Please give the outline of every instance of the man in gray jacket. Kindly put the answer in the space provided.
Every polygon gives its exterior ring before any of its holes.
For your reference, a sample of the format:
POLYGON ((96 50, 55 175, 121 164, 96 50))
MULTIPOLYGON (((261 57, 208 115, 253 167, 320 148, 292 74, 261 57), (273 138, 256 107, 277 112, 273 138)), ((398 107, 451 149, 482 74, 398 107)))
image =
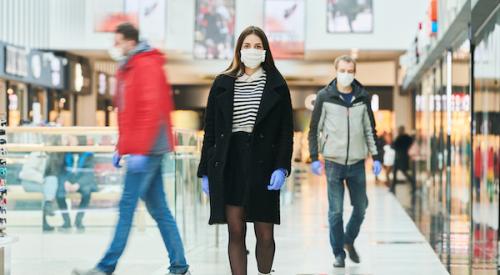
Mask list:
POLYGON ((332 82, 318 93, 312 115, 309 134, 309 145, 312 162, 311 167, 314 174, 321 175, 323 167, 322 163, 317 159, 320 152, 324 157, 328 187, 328 195, 329 207, 328 216, 330 228, 330 240, 335 258, 334 267, 345 267, 346 248, 351 260, 356 263, 361 262, 354 246, 354 242, 359 233, 368 203, 366 191, 365 160, 370 152, 374 160, 373 171, 376 175, 380 174, 382 153, 377 143, 374 115, 371 109, 371 100, 369 94, 359 82, 354 79, 356 68, 355 60, 348 56, 340 56, 335 61, 337 76, 332 82), (344 233, 343 216, 344 182, 348 187, 353 211, 344 233))

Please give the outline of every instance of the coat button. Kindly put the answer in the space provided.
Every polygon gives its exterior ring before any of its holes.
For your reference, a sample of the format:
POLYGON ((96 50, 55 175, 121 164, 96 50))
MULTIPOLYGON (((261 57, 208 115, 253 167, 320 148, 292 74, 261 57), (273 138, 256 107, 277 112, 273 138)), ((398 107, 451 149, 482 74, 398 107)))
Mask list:
POLYGON ((224 138, 224 134, 221 134, 220 137, 223 138, 224 138))
POLYGON ((261 133, 259 136, 262 140, 264 138, 264 134, 261 133))
POLYGON ((216 162, 215 163, 215 167, 218 167, 220 164, 220 162, 218 161, 216 162))

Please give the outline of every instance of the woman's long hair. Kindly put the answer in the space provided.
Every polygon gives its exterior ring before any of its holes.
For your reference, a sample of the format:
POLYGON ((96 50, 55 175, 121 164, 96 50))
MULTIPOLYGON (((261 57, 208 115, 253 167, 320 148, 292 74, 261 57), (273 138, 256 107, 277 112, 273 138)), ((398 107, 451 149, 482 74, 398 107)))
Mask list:
POLYGON ((271 51, 268 39, 264 32, 261 28, 254 26, 250 26, 245 29, 240 35, 237 42, 234 54, 234 57, 231 64, 222 74, 227 75, 233 77, 238 77, 238 73, 244 73, 245 66, 241 61, 241 50, 245 39, 248 35, 255 34, 261 39, 263 48, 266 52, 265 60, 262 65, 265 71, 276 70, 274 60, 271 51))

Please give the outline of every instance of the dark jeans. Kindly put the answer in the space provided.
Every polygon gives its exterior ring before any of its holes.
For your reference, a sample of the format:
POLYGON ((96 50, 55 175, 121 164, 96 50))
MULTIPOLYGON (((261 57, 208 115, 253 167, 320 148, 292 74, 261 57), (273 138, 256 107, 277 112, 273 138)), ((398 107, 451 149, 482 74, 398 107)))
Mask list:
POLYGON ((186 273, 189 267, 186 262, 184 250, 182 242, 175 219, 167 205, 165 191, 164 193, 162 166, 163 155, 155 155, 149 157, 147 164, 147 171, 143 172, 135 172, 127 171, 125 178, 125 182, 122 196, 119 205, 119 217, 112 242, 104 256, 96 267, 103 272, 111 274, 115 269, 119 259, 125 248, 132 225, 133 217, 139 198, 143 199, 149 212, 157 224, 170 259, 170 264, 169 271, 175 274, 182 274, 186 273))
POLYGON ((395 193, 395 189, 397 182, 397 172, 400 171, 403 173, 407 180, 408 181, 409 181, 411 185, 412 191, 413 193, 416 189, 416 183, 413 177, 408 173, 408 169, 402 168, 403 167, 398 167, 398 165, 395 165, 393 169, 393 180, 390 190, 393 193, 395 193))
POLYGON ((364 219, 365 211, 368 205, 368 200, 366 190, 365 165, 364 160, 352 165, 342 165, 326 160, 325 165, 328 184, 328 195, 329 207, 328 216, 330 228, 330 242, 335 256, 341 256, 345 258, 346 254, 344 250, 344 244, 353 244, 359 233, 361 225, 364 219), (344 233, 343 215, 344 197, 344 181, 349 191, 350 199, 353 211, 344 233))

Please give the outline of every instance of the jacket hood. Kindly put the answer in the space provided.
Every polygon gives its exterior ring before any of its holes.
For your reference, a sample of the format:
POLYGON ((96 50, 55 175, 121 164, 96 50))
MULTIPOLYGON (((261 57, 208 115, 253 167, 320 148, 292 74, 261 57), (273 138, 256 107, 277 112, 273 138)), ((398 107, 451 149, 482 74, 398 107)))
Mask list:
POLYGON ((165 58, 164 54, 157 50, 158 49, 153 48, 145 41, 141 41, 133 50, 129 52, 126 59, 125 59, 121 62, 120 63, 120 67, 124 67, 131 63, 134 59, 138 58, 142 58, 144 57, 156 59, 157 61, 163 65, 165 62, 165 58))
MULTIPOLYGON (((355 79, 354 79, 352 84, 353 88, 353 94, 355 98, 369 97, 369 94, 361 83, 355 79)), ((341 94, 338 90, 337 85, 337 80, 336 78, 328 84, 326 88, 326 90, 334 96, 339 97, 341 96, 341 94)))

